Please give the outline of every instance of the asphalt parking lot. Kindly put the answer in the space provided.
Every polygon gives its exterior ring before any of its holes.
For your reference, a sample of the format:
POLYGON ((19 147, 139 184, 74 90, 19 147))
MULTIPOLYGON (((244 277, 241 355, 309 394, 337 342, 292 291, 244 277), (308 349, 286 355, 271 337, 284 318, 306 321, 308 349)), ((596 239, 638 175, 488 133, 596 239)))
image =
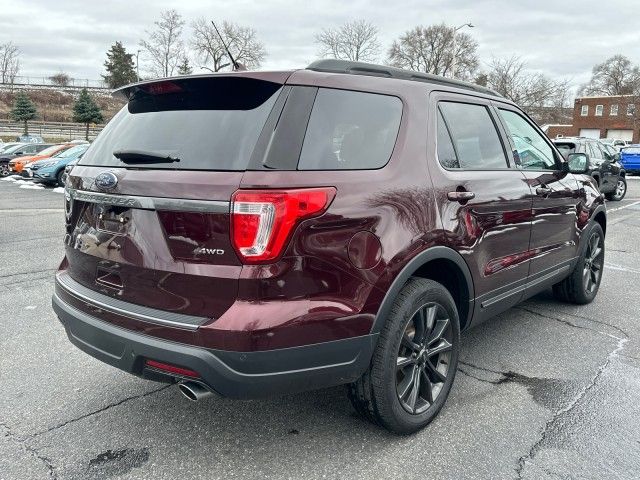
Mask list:
POLYGON ((605 274, 597 300, 582 308, 555 302, 548 291, 467 333, 463 338, 462 361, 449 401, 440 415, 426 430, 409 437, 395 437, 356 417, 341 387, 260 401, 233 401, 210 397, 198 403, 187 402, 176 388, 139 379, 96 361, 71 345, 50 306, 53 274, 62 257, 63 195, 50 189, 34 190, 0 180, 0 479, 205 478, 364 478, 477 479, 640 478, 640 247, 640 180, 632 179, 625 201, 609 204, 605 274))

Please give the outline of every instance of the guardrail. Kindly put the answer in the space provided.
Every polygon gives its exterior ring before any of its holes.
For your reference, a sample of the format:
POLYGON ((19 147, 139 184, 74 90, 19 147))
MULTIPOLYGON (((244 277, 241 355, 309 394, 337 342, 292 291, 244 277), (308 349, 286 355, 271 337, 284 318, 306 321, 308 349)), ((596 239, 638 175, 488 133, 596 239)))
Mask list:
MULTIPOLYGON (((30 134, 39 135, 46 139, 51 138, 64 140, 85 139, 85 124, 66 122, 52 122, 30 121, 28 125, 30 134)), ((0 137, 5 137, 14 138, 22 134, 24 130, 24 124, 4 120, 0 120, 0 137)), ((95 138, 105 125, 90 125, 89 130, 89 139, 95 138)))
MULTIPOLYGON (((51 76, 16 76, 11 83, 16 86, 20 85, 43 86, 48 86, 64 88, 64 87, 81 88, 107 89, 109 88, 106 83, 102 80, 86 79, 70 78, 63 84, 52 79, 51 76)), ((10 85, 7 82, 5 85, 10 85)))

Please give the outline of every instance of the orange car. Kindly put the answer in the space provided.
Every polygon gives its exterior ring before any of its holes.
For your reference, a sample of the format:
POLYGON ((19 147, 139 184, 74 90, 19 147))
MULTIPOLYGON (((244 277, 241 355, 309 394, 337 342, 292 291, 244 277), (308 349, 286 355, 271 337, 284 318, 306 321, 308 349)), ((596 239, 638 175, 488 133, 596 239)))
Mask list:
POLYGON ((56 154, 75 146, 75 144, 69 143, 59 144, 46 148, 35 155, 18 157, 9 162, 9 167, 12 172, 21 173, 27 165, 39 160, 50 157, 56 154))

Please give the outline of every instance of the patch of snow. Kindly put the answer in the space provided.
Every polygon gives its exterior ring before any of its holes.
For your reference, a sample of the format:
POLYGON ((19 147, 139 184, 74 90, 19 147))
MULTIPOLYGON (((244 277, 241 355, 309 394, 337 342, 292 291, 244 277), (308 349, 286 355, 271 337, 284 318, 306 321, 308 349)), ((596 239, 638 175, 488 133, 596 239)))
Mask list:
POLYGON ((19 186, 19 188, 24 189, 44 190, 44 186, 36 184, 24 184, 19 186))
POLYGON ((52 192, 59 193, 64 193, 65 189, 64 187, 55 187, 52 191, 52 192))
POLYGON ((14 180, 15 184, 20 185, 32 185, 32 182, 23 180, 14 180))
POLYGON ((36 308, 37 307, 33 305, 29 305, 24 307, 25 310, 35 310, 36 308))
POLYGON ((11 177, 5 177, 1 179, 1 180, 9 182, 15 182, 15 179, 11 177))

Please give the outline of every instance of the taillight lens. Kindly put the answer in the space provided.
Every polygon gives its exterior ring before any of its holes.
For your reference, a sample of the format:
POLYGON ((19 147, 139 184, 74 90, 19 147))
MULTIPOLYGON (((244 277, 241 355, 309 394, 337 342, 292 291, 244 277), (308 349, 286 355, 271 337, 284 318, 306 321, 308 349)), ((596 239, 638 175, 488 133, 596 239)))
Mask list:
POLYGON ((264 263, 276 259, 282 252, 294 228, 301 220, 320 215, 326 210, 335 196, 336 190, 332 187, 284 190, 240 190, 235 192, 232 199, 232 239, 235 250, 243 261, 247 263, 264 263))

